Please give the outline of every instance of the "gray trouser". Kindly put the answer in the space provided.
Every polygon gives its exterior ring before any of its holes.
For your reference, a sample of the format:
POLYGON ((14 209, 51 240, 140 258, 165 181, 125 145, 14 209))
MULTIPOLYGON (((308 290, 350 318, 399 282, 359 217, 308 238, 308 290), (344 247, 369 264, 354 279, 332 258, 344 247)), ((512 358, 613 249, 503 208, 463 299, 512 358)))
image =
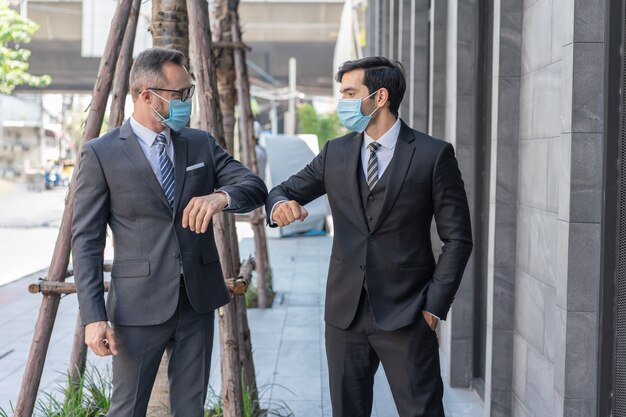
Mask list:
POLYGON ((214 327, 214 313, 198 314, 190 304, 185 288, 181 287, 178 308, 172 317, 163 324, 150 326, 130 326, 114 325, 118 344, 118 354, 113 357, 112 368, 113 378, 113 389, 109 417, 145 417, 154 381, 163 355, 166 348, 170 359, 168 370, 171 409, 173 417, 203 417, 209 377, 214 327))

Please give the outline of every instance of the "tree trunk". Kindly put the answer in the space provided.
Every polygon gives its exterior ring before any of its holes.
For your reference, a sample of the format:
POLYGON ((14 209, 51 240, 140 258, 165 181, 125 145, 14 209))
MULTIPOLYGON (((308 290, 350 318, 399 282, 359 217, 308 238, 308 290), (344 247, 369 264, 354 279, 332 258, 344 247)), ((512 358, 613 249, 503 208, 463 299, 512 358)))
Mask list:
MULTIPOLYGON (((187 0, 190 21, 192 61, 198 89, 203 95, 199 101, 200 113, 200 127, 212 134, 224 148, 228 148, 225 140, 217 85, 215 64, 207 3, 203 0, 187 0)), ((219 317, 222 381, 222 398, 225 417, 244 417, 238 337, 239 334, 235 301, 219 309, 219 317)), ((236 237, 234 217, 229 214, 221 213, 214 217, 214 232, 224 276, 230 277, 239 271, 238 243, 236 237)))
MULTIPOLYGON (((153 40, 153 46, 175 49, 180 51, 187 57, 189 57, 189 21, 187 11, 186 0, 152 0, 152 19, 150 30, 153 40)), ((151 417, 155 417, 168 416, 170 407, 169 390, 169 383, 167 370, 169 362, 167 353, 164 353, 151 394, 147 415, 151 417)))
POLYGON ((187 57, 189 57, 189 22, 185 0, 152 0, 152 20, 150 29, 153 39, 153 46, 175 49, 181 51, 187 57))

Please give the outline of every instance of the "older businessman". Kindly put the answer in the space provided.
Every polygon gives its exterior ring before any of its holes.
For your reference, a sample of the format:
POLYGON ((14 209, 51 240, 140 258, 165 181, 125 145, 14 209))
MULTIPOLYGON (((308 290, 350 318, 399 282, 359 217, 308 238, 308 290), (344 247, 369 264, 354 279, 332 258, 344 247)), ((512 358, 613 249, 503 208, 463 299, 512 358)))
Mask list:
POLYGON ((187 71, 183 54, 175 50, 155 48, 140 52, 131 69, 130 85, 134 108, 132 116, 123 126, 83 145, 75 195, 72 248, 75 277, 82 321, 85 326, 85 341, 97 355, 112 355, 113 389, 109 416, 145 416, 148 401, 162 355, 167 349, 170 359, 168 370, 172 413, 179 417, 203 417, 209 376, 213 335, 214 310, 230 301, 221 270, 211 222, 212 216, 220 211, 247 212, 263 204, 267 191, 263 182, 223 150, 207 132, 185 127, 189 120, 194 89, 187 71), (116 243, 110 289, 105 307, 102 266, 107 224, 116 243))

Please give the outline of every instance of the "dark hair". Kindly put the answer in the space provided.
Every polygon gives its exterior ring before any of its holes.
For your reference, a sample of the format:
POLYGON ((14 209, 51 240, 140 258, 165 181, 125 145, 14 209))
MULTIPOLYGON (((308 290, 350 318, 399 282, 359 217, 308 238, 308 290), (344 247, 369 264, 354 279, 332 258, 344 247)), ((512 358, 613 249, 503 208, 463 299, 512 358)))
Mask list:
POLYGON ((161 48, 149 48, 139 53, 132 66, 130 73, 130 85, 131 95, 134 101, 140 92, 149 87, 158 87, 159 83, 163 81, 164 75, 162 71, 163 63, 171 62, 185 68, 186 64, 186 59, 183 53, 175 49, 161 48))
POLYGON ((364 74, 363 83, 368 89, 370 95, 381 88, 386 88, 389 93, 389 110, 396 116, 398 116, 398 110, 406 89, 406 84, 404 70, 401 63, 397 61, 393 61, 381 56, 367 57, 352 61, 346 61, 339 69, 335 78, 337 82, 341 82, 344 74, 348 72, 360 69, 364 69, 364 74))

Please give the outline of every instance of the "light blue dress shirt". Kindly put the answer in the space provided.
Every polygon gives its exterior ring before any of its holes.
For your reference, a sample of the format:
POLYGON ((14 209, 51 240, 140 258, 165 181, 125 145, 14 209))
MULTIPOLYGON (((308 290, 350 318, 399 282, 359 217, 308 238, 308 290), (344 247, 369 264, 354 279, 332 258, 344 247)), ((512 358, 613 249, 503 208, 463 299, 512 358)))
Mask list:
MULTIPOLYGON (((160 169, 159 158, 157 152, 156 136, 159 134, 142 125, 131 116, 130 120, 130 124, 135 136, 139 139, 138 142, 148 161, 157 179, 162 187, 162 178, 160 169)), ((167 143, 166 152, 172 163, 175 168, 174 149, 171 137, 171 133, 169 128, 165 128, 161 133, 165 136, 167 143)))
MULTIPOLYGON (((156 136, 159 134, 142 125, 131 116, 130 121, 131 127, 135 136, 139 139, 138 142, 148 161, 157 179, 162 187, 162 178, 160 168, 159 158, 157 152, 156 136)), ((172 141, 170 128, 166 127, 161 133, 165 136, 167 143, 166 152, 171 161, 174 168, 175 168, 175 163, 173 141, 172 141)), ((231 202, 230 196, 227 192, 220 190, 215 191, 220 192, 226 195, 228 202, 226 208, 230 208, 231 202)))

